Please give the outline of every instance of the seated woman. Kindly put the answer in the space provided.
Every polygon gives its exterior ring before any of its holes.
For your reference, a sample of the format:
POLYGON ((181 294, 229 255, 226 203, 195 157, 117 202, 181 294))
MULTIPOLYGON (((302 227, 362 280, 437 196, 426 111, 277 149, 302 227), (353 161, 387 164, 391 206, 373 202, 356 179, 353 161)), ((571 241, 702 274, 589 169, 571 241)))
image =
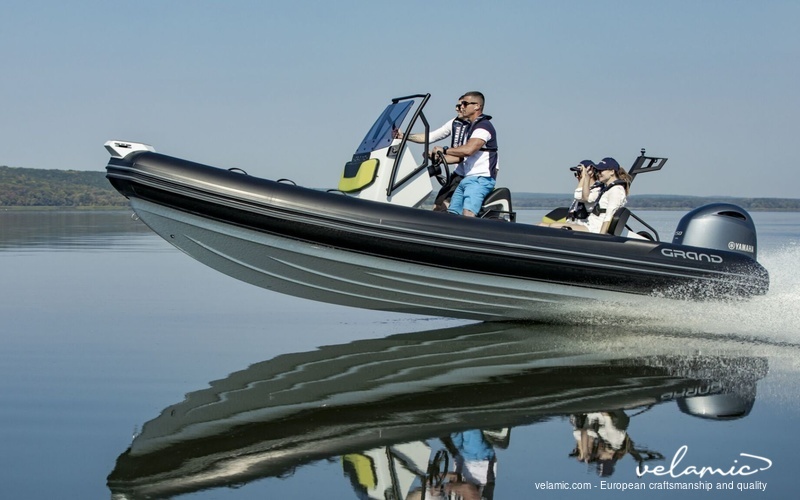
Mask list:
POLYGON ((575 190, 572 203, 568 211, 566 218, 568 222, 588 226, 588 216, 593 210, 602 189, 603 185, 597 178, 597 174, 594 168, 595 164, 590 160, 584 160, 578 166, 569 168, 578 180, 578 184, 575 190))
MULTIPOLYGON (((597 199, 601 191, 603 184, 598 181, 596 177, 596 173, 594 169, 595 165, 591 160, 584 160, 576 166, 570 168, 578 182, 573 196, 573 200, 567 212, 566 218, 566 222, 572 224, 578 224, 586 226, 588 223, 588 217, 594 208, 597 199)), ((541 223, 540 226, 558 227, 562 227, 565 223, 541 223)))
POLYGON ((609 226, 615 212, 626 205, 631 178, 615 159, 607 157, 593 167, 597 177, 597 179, 602 185, 596 197, 587 196, 587 201, 596 203, 589 214, 585 224, 572 222, 550 224, 549 227, 570 229, 598 233, 608 233, 609 226))

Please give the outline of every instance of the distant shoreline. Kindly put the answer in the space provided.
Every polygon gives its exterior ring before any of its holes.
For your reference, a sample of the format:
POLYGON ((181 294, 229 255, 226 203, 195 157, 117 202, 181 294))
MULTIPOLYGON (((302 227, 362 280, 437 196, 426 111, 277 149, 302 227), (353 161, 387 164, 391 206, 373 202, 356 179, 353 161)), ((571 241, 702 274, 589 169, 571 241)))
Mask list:
MULTIPOLYGON (((43 210, 129 210, 129 202, 110 185, 103 171, 89 171, 19 168, 0 166, 0 211, 43 210)), ((653 195, 635 194, 628 197, 628 206, 635 210, 672 211, 687 211, 714 202, 732 203, 749 211, 800 212, 800 199, 778 198, 761 198, 711 197, 672 195, 653 195)), ((512 194, 513 207, 517 210, 528 209, 548 210, 570 205, 572 193, 550 194, 518 192, 512 194)), ((434 194, 430 194, 426 204, 432 206, 434 194)))
MULTIPOLYGON (((87 205, 83 206, 65 205, 56 206, 52 205, 0 206, 0 212, 15 212, 80 211, 123 211, 132 209, 128 203, 123 205, 103 206, 95 206, 87 205)), ((703 205, 715 202, 715 199, 709 199, 704 203, 697 205, 673 206, 668 207, 643 205, 636 204, 634 199, 627 204, 628 208, 639 211, 686 212, 703 205)), ((785 212, 789 213, 800 212, 800 207, 759 207, 755 208, 746 206, 735 199, 725 199, 724 202, 740 206, 749 212, 785 212)), ((546 205, 519 203, 516 200, 512 200, 514 210, 550 210, 560 207, 568 206, 570 204, 563 202, 559 204, 546 205)), ((423 207, 430 208, 433 204, 427 203, 423 207)))
POLYGON ((27 211, 31 212, 54 211, 117 211, 130 210, 130 205, 97 206, 71 206, 67 205, 61 206, 42 206, 28 205, 26 206, 0 206, 0 212, 7 211, 12 212, 23 212, 27 211))

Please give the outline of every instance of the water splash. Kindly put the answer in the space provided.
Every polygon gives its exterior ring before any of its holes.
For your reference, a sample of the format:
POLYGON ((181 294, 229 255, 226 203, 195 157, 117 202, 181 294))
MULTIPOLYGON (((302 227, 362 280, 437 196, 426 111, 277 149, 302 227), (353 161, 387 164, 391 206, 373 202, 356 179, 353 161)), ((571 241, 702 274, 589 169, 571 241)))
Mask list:
POLYGON ((773 341, 783 341, 793 343, 800 342, 800 296, 797 292, 800 279, 797 266, 800 261, 800 248, 796 245, 789 245, 782 248, 766 252, 761 256, 760 261, 769 272, 771 283, 769 292, 763 296, 758 296, 748 299, 721 301, 666 301, 663 307, 649 313, 653 319, 675 328, 694 331, 715 332, 767 338, 773 341))
POLYGON ((800 259, 800 245, 791 243, 782 247, 770 249, 761 253, 759 261, 769 271, 771 283, 769 292, 765 295, 748 298, 733 298, 726 300, 697 300, 634 296, 625 302, 590 302, 583 305, 570 306, 569 312, 553 313, 547 322, 562 324, 616 326, 628 330, 639 328, 669 332, 727 335, 764 341, 774 344, 786 343, 800 345, 800 296, 797 292, 800 287, 800 274, 797 270, 800 259))

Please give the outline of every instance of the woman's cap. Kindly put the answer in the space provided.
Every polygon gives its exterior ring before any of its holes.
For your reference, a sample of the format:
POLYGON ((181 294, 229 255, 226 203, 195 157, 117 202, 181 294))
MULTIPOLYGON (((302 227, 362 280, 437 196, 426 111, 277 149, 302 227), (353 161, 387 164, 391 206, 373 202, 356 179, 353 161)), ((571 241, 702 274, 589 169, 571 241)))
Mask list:
POLYGON ((620 167, 617 161, 614 158, 608 157, 600 161, 594 168, 597 170, 612 170, 617 171, 620 167))

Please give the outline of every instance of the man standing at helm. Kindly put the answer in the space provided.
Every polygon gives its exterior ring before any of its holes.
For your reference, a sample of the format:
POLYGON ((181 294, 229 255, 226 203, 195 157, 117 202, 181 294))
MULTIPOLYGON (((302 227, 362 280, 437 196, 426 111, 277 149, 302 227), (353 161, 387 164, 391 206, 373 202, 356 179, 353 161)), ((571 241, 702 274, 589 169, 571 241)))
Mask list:
POLYGON ((471 123, 466 142, 462 145, 450 148, 435 147, 432 152, 433 156, 442 151, 447 156, 463 159, 463 172, 464 177, 459 184, 452 196, 448 212, 455 214, 473 217, 478 214, 485 198, 494 188, 498 169, 497 134, 491 122, 491 116, 483 114, 485 100, 483 94, 476 91, 465 93, 460 105, 460 114, 471 123))

